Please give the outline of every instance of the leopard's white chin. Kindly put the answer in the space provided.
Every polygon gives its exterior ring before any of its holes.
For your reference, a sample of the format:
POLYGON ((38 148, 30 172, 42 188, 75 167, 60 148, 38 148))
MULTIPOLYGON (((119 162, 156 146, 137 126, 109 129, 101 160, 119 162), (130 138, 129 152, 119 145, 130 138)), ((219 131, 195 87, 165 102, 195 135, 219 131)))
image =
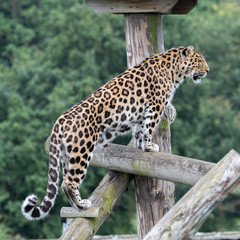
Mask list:
POLYGON ((194 78, 194 82, 198 84, 199 83, 201 82, 201 78, 197 78, 196 81, 194 78))

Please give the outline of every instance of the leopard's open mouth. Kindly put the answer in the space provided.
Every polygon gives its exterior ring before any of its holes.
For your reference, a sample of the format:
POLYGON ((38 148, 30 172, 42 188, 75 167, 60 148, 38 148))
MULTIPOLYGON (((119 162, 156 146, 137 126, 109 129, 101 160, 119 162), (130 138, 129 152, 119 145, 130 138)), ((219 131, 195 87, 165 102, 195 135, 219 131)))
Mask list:
POLYGON ((195 73, 194 72, 193 77, 194 82, 198 83, 201 82, 201 78, 204 76, 200 73, 195 73))
POLYGON ((193 75, 193 79, 194 81, 201 80, 202 74, 198 73, 194 73, 193 75))

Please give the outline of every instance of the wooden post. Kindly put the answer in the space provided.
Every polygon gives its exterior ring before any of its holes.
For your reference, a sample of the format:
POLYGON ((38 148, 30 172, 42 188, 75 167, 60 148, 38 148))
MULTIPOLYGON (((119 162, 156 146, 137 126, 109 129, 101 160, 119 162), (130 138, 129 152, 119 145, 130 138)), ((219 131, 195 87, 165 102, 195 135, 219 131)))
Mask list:
MULTIPOLYGON (((128 67, 130 68, 140 63, 144 59, 154 54, 164 52, 163 34, 162 27, 162 16, 159 14, 125 14, 125 21, 126 46, 128 67)), ((175 187, 173 183, 147 177, 135 176, 135 183, 136 203, 138 226, 138 236, 141 240, 150 230, 174 204, 174 193, 175 187)), ((170 129, 165 119, 165 125, 160 124, 160 129, 159 127, 154 138, 154 142, 158 144, 160 148, 160 151, 171 153, 170 134, 170 129)))

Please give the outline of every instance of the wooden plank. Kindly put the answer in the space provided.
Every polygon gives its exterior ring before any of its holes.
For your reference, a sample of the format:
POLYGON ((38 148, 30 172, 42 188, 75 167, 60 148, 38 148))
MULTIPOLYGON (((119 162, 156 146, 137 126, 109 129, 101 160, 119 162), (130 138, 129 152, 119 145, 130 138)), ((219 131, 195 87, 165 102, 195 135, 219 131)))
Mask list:
MULTIPOLYGON (((239 240, 240 238, 240 232, 238 231, 234 231, 232 232, 210 232, 206 233, 200 232, 195 235, 191 240, 228 240, 226 239, 233 240, 239 240)), ((95 240, 138 240, 138 236, 136 235, 96 235, 92 238, 95 240)), ((58 240, 56 239, 50 239, 53 240, 58 240)), ((41 240, 43 240, 42 238, 41 240)))
POLYGON ((175 6, 178 1, 179 0, 148 0, 150 1, 142 0, 134 0, 130 1, 124 0, 86 0, 87 5, 95 12, 98 13, 145 13, 149 12, 154 13, 152 12, 159 13, 171 13, 172 8, 175 6))
POLYGON ((193 240, 223 240, 230 239, 232 240, 237 239, 239 240, 240 238, 240 232, 238 231, 231 231, 229 232, 216 232, 202 233, 200 232, 195 235, 192 239, 193 240))
MULTIPOLYGON (((206 233, 202 232, 198 232, 191 240, 224 240, 228 239, 235 240, 240 239, 240 232, 238 231, 232 231, 227 232, 210 232, 206 233)), ((101 235, 103 236, 98 235, 93 237, 94 240, 138 240, 138 239, 137 235, 101 235)))
POLYGON ((81 217, 85 217, 92 218, 99 217, 100 207, 91 207, 90 209, 84 210, 76 209, 72 207, 62 207, 60 211, 60 217, 71 218, 81 217))
POLYGON ((211 212, 218 204, 224 200, 228 193, 240 180, 240 156, 236 151, 232 150, 219 162, 203 177, 188 191, 152 229, 144 238, 144 240, 161 240, 192 239, 195 235, 197 231, 211 212))
POLYGON ((70 223, 66 230, 60 238, 60 240, 67 240, 82 239, 80 240, 92 239, 98 229, 103 223, 110 214, 112 209, 125 191, 127 190, 129 184, 132 179, 131 175, 123 173, 118 173, 113 171, 109 171, 102 180, 98 186, 89 198, 92 202, 93 207, 99 207, 100 209, 98 217, 92 218, 74 218, 70 223))
POLYGON ((136 235, 105 235, 99 236, 101 235, 96 235, 92 238, 95 240, 138 240, 138 236, 136 235))
MULTIPOLYGON (((135 187, 136 203, 138 226, 138 236, 141 240, 147 233, 174 204, 174 193, 175 187, 173 183, 147 177, 139 176, 134 176, 135 187)), ((126 46, 128 65, 128 69, 140 63, 144 59, 156 53, 160 53, 164 52, 162 21, 162 16, 159 14, 125 14, 125 26, 126 46)), ((171 153, 170 134, 170 128, 167 123, 168 127, 163 129, 158 127, 153 138, 153 142, 159 145, 160 151, 171 153)), ((149 4, 149 0, 144 2, 149 4)))
POLYGON ((179 0, 177 4, 172 8, 171 13, 172 14, 188 14, 198 3, 198 1, 196 0, 179 0))

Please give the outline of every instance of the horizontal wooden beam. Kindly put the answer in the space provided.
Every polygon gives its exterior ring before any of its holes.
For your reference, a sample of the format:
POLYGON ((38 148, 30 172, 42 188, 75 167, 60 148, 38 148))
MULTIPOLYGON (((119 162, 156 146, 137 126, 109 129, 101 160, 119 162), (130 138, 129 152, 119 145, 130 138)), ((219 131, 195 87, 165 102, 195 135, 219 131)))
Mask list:
POLYGON ((193 239, 194 240, 223 240, 229 239, 233 240, 237 239, 239 240, 240 238, 240 231, 232 231, 227 232, 213 232, 203 233, 201 232, 197 233, 193 239))
MULTIPOLYGON (((128 173, 138 175, 151 177, 169 181, 179 183, 190 185, 194 185, 200 179, 216 164, 209 162, 181 156, 170 154, 158 152, 157 153, 151 152, 143 152, 142 150, 132 147, 114 144, 110 144, 105 148, 95 148, 93 158, 90 163, 93 166, 101 167, 116 171, 128 173)), ((240 183, 229 193, 240 196, 240 183)), ((45 150, 48 154, 49 144, 49 137, 45 143, 45 150)))
POLYGON ((146 235, 143 240, 161 240, 192 239, 195 235, 197 231, 215 207, 224 200, 230 190, 240 181, 240 156, 236 151, 232 150, 220 161, 203 177, 186 193, 146 235))
POLYGON ((92 218, 99 217, 100 209, 100 207, 92 207, 86 210, 74 209, 76 208, 70 207, 62 207, 60 213, 60 217, 68 218, 85 217, 92 218))
POLYGON ((179 0, 151 0, 147 1, 143 0, 134 0, 130 1, 124 0, 86 0, 87 5, 94 11, 97 13, 137 13, 152 12, 156 12, 169 13, 174 6, 175 6, 178 1, 179 0))
POLYGON ((92 238, 95 240, 139 240, 139 239, 137 235, 96 235, 92 238))
POLYGON ((130 0, 132 1, 124 0, 86 0, 87 5, 96 13, 150 13, 173 14, 186 14, 190 12, 197 4, 197 0, 147 0, 149 1, 143 0, 130 0))
MULTIPOLYGON (((240 232, 238 231, 234 231, 232 232, 210 232, 206 233, 202 232, 197 233, 191 240, 216 240, 229 239, 233 240, 238 239, 240 239, 240 232)), ((97 235, 92 238, 95 240, 138 240, 138 236, 136 235, 107 235, 99 236, 101 235, 97 235)))
MULTIPOLYGON (((199 160, 165 153, 155 152, 144 152, 141 150, 136 148, 113 144, 109 144, 105 149, 99 148, 94 151, 93 159, 91 161, 91 165, 105 168, 110 169, 116 171, 151 177, 160 179, 189 185, 193 185, 207 173, 210 169, 216 165, 216 164, 209 162, 199 160)), ((230 192, 234 194, 240 195, 240 183, 235 189, 230 192)))

